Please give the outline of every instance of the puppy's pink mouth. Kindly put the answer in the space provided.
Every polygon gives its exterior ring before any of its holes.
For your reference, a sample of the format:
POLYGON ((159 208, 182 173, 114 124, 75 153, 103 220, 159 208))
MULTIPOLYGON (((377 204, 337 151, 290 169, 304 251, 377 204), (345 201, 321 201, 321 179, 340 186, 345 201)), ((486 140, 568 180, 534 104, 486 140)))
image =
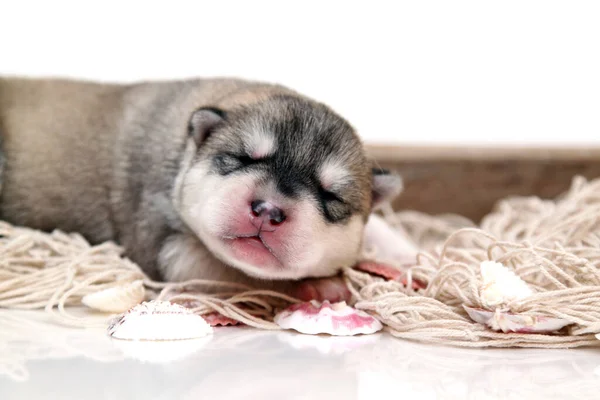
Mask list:
POLYGON ((254 235, 248 236, 227 237, 226 240, 229 244, 234 257, 240 260, 258 267, 281 267, 282 263, 269 246, 259 235, 254 235))

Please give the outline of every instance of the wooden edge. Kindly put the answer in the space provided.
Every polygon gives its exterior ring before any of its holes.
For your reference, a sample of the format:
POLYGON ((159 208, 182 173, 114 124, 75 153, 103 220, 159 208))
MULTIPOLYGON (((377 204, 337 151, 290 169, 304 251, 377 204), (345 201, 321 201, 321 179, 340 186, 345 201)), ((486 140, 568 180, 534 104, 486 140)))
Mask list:
POLYGON ((404 145, 394 144, 387 145, 381 144, 367 144, 365 146, 369 157, 381 162, 392 162, 411 161, 415 162, 446 161, 501 161, 516 160, 539 161, 577 161, 600 160, 600 144, 592 144, 587 147, 566 146, 562 147, 545 147, 523 146, 519 147, 501 146, 494 147, 480 146, 449 146, 404 145))
POLYGON ((588 179, 600 178, 600 147, 520 147, 400 146, 396 145, 391 146, 375 145, 367 146, 367 151, 377 164, 383 168, 397 172, 403 177, 405 184, 404 193, 392 203, 396 210, 415 210, 434 215, 448 213, 455 213, 477 221, 490 212, 499 199, 515 196, 537 196, 547 199, 551 199, 568 189, 574 176, 582 176, 588 179))

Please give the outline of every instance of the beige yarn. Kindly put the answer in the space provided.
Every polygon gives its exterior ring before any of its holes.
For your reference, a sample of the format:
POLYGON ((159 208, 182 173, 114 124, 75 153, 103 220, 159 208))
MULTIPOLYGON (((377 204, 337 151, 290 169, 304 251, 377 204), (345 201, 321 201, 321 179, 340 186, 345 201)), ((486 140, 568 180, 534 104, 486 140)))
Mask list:
POLYGON ((555 201, 541 200, 535 197, 506 199, 498 203, 494 212, 484 218, 479 229, 469 227, 456 230, 457 218, 434 218, 414 212, 386 213, 388 220, 403 227, 425 251, 418 256, 418 265, 408 270, 409 286, 412 278, 428 283, 426 290, 416 293, 395 282, 387 282, 350 269, 345 270, 345 276, 351 290, 358 300, 356 307, 373 313, 385 324, 392 336, 429 342, 471 347, 530 347, 563 348, 600 344, 593 334, 600 331, 600 179, 588 183, 584 178, 578 177, 573 180, 570 190, 555 201), (537 293, 523 300, 515 301, 508 305, 511 312, 527 315, 538 314, 560 318, 575 322, 564 333, 556 335, 503 333, 494 332, 470 320, 461 305, 480 307, 478 266, 485 259, 502 262, 528 283, 537 293), (453 231, 440 246, 431 238, 441 238, 453 231))
POLYGON ((146 278, 138 266, 130 261, 121 257, 122 249, 113 243, 106 243, 93 247, 78 234, 68 235, 58 231, 48 234, 30 229, 14 227, 5 222, 0 222, 0 307, 19 309, 33 309, 44 308, 65 323, 77 326, 88 326, 87 321, 68 312, 65 306, 81 305, 81 299, 84 295, 146 278))
MULTIPOLYGON (((554 201, 532 198, 512 198, 499 202, 494 212, 487 216, 479 227, 459 216, 434 217, 414 212, 393 213, 389 208, 383 214, 393 226, 402 227, 421 248, 417 265, 407 270, 409 283, 414 279, 427 283, 427 289, 416 292, 401 285, 348 268, 343 271, 347 283, 356 300, 356 307, 370 312, 383 322, 390 333, 398 337, 426 342, 472 347, 534 347, 559 348, 600 345, 594 334, 600 331, 600 180, 590 181, 577 177, 569 191, 554 201), (510 268, 536 291, 534 295, 507 305, 511 312, 532 315, 540 314, 569 320, 574 323, 557 334, 534 334, 498 333, 470 320, 461 305, 480 306, 478 265, 485 260, 495 260, 510 268)), ((76 326, 86 326, 97 323, 79 315, 69 306, 80 305, 85 294, 143 279, 151 298, 169 299, 189 306, 202 315, 212 311, 261 329, 279 329, 271 320, 276 310, 297 300, 276 292, 257 290, 238 284, 209 281, 196 281, 174 284, 152 282, 131 262, 121 257, 121 248, 111 243, 91 247, 80 235, 57 232, 48 234, 0 222, 0 307, 25 309, 44 308, 60 322, 76 326)), ((364 258, 376 258, 376 249, 371 249, 364 258)))

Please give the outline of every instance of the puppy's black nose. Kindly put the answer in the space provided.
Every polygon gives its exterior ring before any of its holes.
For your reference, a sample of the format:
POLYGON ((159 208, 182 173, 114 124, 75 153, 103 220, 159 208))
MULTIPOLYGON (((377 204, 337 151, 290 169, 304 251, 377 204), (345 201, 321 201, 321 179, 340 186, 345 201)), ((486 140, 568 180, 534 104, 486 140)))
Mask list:
POLYGON ((286 217, 284 211, 271 203, 261 200, 255 200, 250 203, 253 217, 262 218, 266 223, 267 221, 272 225, 278 225, 285 221, 286 217))

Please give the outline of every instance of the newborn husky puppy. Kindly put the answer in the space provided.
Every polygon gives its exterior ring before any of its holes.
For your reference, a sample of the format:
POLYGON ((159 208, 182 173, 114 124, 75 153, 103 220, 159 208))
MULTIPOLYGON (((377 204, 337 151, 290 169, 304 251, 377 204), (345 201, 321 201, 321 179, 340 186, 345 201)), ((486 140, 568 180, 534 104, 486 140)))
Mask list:
POLYGON ((110 85, 61 80, 0 79, 0 132, 3 154, 2 190, 0 205, 1 218, 10 222, 44 230, 78 231, 93 243, 112 239, 124 246, 127 255, 154 278, 177 281, 195 278, 229 280, 284 290, 305 297, 330 298, 343 297, 340 291, 314 279, 309 286, 294 283, 303 278, 332 277, 343 267, 356 263, 360 252, 365 224, 374 206, 400 192, 400 177, 373 168, 353 127, 327 107, 281 86, 227 79, 196 80, 118 85, 110 85))

